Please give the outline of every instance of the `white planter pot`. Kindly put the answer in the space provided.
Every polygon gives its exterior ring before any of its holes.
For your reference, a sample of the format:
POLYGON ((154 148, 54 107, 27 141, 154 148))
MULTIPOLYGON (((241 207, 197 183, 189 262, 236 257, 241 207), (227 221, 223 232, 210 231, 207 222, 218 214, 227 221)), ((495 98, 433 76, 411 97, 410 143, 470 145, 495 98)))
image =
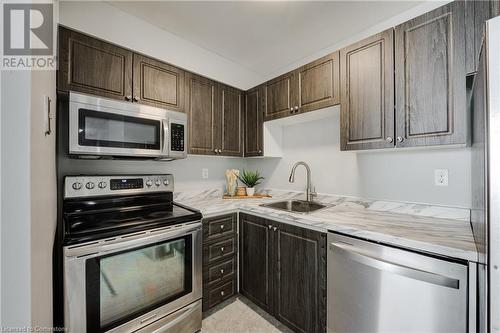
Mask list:
POLYGON ((246 190, 247 196, 253 196, 255 192, 255 188, 254 187, 250 188, 247 187, 246 190))

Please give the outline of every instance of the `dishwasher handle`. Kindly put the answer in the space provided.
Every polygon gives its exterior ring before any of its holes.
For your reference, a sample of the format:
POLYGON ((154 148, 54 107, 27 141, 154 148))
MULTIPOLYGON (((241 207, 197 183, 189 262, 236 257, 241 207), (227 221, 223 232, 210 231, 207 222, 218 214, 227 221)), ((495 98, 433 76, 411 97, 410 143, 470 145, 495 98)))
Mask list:
POLYGON ((330 251, 338 250, 338 253, 349 259, 370 267, 395 274, 441 286, 455 289, 459 289, 459 280, 445 276, 430 272, 398 264, 374 257, 360 251, 353 247, 346 244, 334 243, 330 243, 330 251))

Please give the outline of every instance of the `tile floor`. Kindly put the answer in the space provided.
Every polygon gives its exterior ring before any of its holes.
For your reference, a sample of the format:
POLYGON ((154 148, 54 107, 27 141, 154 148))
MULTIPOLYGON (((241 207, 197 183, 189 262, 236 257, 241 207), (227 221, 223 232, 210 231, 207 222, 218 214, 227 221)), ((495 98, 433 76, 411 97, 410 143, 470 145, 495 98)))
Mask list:
POLYGON ((244 297, 240 295, 220 304, 204 314, 201 333, 277 333, 281 332, 288 333, 292 333, 289 329, 244 297))

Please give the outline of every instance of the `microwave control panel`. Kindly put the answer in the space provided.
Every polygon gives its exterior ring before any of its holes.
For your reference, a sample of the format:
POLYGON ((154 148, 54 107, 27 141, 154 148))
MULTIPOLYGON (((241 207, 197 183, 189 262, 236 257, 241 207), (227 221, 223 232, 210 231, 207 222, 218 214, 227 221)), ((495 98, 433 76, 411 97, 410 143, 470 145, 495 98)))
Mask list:
POLYGON ((171 123, 171 144, 170 142, 171 151, 175 151, 182 152, 186 149, 184 147, 185 145, 185 125, 183 124, 175 123, 171 123))

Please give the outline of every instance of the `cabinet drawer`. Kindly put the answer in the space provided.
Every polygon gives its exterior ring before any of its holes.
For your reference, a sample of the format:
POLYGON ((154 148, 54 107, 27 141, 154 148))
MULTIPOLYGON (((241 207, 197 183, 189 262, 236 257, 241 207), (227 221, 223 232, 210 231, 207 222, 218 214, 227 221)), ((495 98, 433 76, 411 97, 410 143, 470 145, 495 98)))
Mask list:
POLYGON ((233 279, 217 287, 210 289, 204 299, 204 304, 203 308, 206 310, 214 306, 231 297, 235 294, 236 286, 235 280, 233 279))
POLYGON ((236 257, 233 257, 228 260, 222 262, 211 266, 206 266, 204 270, 204 282, 208 288, 220 281, 234 276, 236 271, 236 257))
POLYGON ((236 214, 231 214, 204 220, 203 227, 203 238, 205 242, 207 242, 233 234, 236 232, 236 214))
POLYGON ((224 258, 228 258, 234 255, 236 247, 235 244, 235 236, 227 239, 214 243, 204 246, 204 253, 203 253, 205 260, 204 259, 205 264, 210 264, 217 260, 224 258))

